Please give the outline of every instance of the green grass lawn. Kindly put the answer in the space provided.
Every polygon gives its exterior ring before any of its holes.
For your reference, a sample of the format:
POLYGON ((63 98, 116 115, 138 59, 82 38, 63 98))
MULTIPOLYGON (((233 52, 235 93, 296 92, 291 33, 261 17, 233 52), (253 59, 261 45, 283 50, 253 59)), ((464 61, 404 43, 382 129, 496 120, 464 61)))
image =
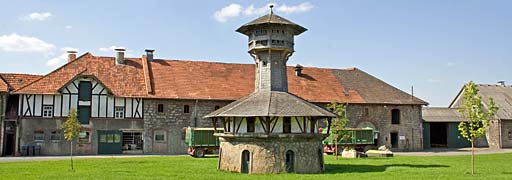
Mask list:
POLYGON ((0 179, 129 179, 205 179, 209 180, 216 179, 333 179, 377 179, 381 180, 388 179, 411 179, 415 180, 424 179, 512 179, 512 154, 496 154, 492 155, 476 155, 476 177, 470 177, 470 156, 443 156, 421 157, 399 156, 392 158, 364 159, 343 159, 337 160, 332 156, 325 156, 326 170, 325 174, 289 174, 267 175, 251 175, 216 171, 217 158, 213 157, 198 159, 186 156, 170 157, 147 157, 125 158, 85 159, 79 159, 75 161, 76 172, 69 171, 69 160, 21 162, 0 163, 0 179))

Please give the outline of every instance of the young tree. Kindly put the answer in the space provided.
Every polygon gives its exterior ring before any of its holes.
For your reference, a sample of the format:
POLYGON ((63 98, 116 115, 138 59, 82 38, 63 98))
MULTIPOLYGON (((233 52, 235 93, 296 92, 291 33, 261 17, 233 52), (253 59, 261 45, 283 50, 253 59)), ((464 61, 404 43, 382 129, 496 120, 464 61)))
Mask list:
POLYGON ((69 114, 68 118, 65 122, 61 124, 61 129, 65 130, 64 131, 64 137, 69 143, 70 141, 70 150, 71 170, 74 171, 73 156, 73 143, 78 136, 80 132, 81 126, 79 122, 77 117, 77 113, 75 109, 71 108, 69 112, 69 114))
POLYGON ((476 84, 472 81, 471 81, 465 85, 463 91, 463 107, 459 111, 462 117, 463 117, 469 120, 466 122, 461 122, 458 126, 460 133, 464 138, 468 139, 471 143, 471 149, 472 175, 474 175, 474 142, 476 138, 484 137, 486 133, 486 129, 489 125, 489 120, 493 118, 498 109, 495 104, 492 98, 489 98, 489 103, 486 107, 482 102, 482 97, 478 95, 478 90, 476 84))
POLYGON ((327 105, 327 108, 334 112, 334 113, 338 115, 338 117, 332 119, 332 123, 331 126, 332 130, 332 134, 335 140, 335 152, 336 160, 338 157, 338 141, 343 139, 346 138, 347 134, 343 133, 343 129, 345 129, 347 124, 349 121, 347 114, 346 107, 346 105, 341 103, 335 102, 331 102, 331 103, 327 105))

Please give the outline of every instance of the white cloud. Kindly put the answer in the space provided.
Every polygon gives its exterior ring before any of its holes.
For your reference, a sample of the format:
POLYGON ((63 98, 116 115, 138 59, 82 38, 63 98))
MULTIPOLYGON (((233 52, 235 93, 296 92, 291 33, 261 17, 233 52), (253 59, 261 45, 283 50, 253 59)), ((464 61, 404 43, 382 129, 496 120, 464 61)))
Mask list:
POLYGON ((64 27, 66 28, 64 29, 72 29, 74 27, 70 25, 68 25, 64 27))
POLYGON ((231 4, 214 13, 214 17, 217 21, 222 22, 226 22, 228 19, 238 17, 242 9, 241 5, 237 4, 231 4))
POLYGON ((4 35, 0 36, 0 50, 2 50, 8 52, 35 52, 48 53, 52 51, 55 47, 55 45, 46 42, 35 37, 23 36, 18 35, 18 34, 13 33, 9 35, 4 35))
POLYGON ((99 51, 106 52, 111 52, 116 50, 114 49, 126 49, 125 47, 119 46, 111 46, 109 47, 105 47, 99 48, 99 51))
POLYGON ((232 19, 234 19, 242 15, 247 16, 260 16, 269 13, 270 9, 269 10, 269 5, 274 5, 275 12, 286 13, 284 14, 302 13, 307 12, 314 8, 314 5, 308 2, 304 2, 297 5, 289 6, 285 4, 281 5, 277 5, 276 3, 270 3, 260 7, 256 7, 252 4, 244 8, 242 5, 234 3, 222 8, 214 13, 214 17, 216 21, 222 22, 226 22, 232 19))
POLYGON ((453 62, 449 62, 445 65, 448 67, 452 67, 456 65, 457 64, 453 62))
POLYGON ((276 11, 278 12, 287 13, 285 14, 300 13, 307 12, 314 8, 314 7, 311 3, 307 2, 306 2, 293 6, 288 6, 285 4, 276 8, 276 11))
POLYGON ((67 55, 66 51, 78 51, 78 49, 76 48, 69 47, 65 47, 60 49, 62 51, 64 51, 64 53, 59 56, 53 58, 47 61, 46 65, 49 66, 55 67, 58 66, 65 64, 68 59, 68 53, 67 55))
POLYGON ((48 12, 44 12, 38 13, 40 12, 36 12, 26 15, 20 17, 19 19, 23 21, 44 21, 49 19, 52 15, 52 14, 48 12))
POLYGON ((426 80, 428 81, 426 82, 433 83, 439 83, 442 81, 438 79, 434 79, 430 78, 426 80))

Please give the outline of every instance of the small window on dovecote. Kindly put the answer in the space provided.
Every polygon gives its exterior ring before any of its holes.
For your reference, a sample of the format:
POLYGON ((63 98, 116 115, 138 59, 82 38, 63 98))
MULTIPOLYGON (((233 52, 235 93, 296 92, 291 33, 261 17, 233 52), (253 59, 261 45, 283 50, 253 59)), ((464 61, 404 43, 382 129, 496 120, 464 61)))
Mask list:
POLYGON ((220 105, 219 107, 218 105, 214 107, 214 110, 216 110, 220 109, 220 105))
POLYGON ((162 104, 158 104, 157 107, 157 112, 162 113, 164 112, 164 105, 162 104))
POLYGON ((183 112, 186 113, 190 113, 190 106, 188 105, 184 105, 184 109, 183 112))

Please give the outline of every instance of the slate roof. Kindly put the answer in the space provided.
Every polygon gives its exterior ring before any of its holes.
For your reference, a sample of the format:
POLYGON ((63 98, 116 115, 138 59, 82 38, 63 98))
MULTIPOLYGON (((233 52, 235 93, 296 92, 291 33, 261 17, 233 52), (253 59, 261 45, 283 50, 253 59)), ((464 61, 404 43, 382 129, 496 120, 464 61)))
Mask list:
POLYGON ((259 91, 251 94, 225 106, 209 114, 205 117, 209 118, 214 117, 266 117, 270 116, 287 117, 305 116, 324 117, 336 117, 336 115, 318 106, 308 102, 301 98, 286 92, 274 91, 259 91))
POLYGON ((366 103, 391 104, 418 104, 427 105, 428 103, 405 92, 388 84, 385 82, 369 74, 356 68, 352 68, 350 69, 341 70, 339 69, 334 69, 333 73, 339 82, 350 91, 351 90, 357 92, 366 103))
MULTIPOLYGON (((241 64, 210 62, 156 59, 150 62, 146 61, 145 57, 139 58, 126 58, 126 65, 115 65, 114 57, 101 57, 86 53, 75 60, 32 82, 13 92, 19 94, 59 94, 59 90, 78 76, 93 76, 110 90, 115 96, 124 97, 134 97, 168 99, 232 100, 237 100, 254 92, 255 68, 254 64, 241 64)), ((293 67, 288 67, 287 72, 289 87, 289 92, 310 102, 317 102, 326 103, 330 102, 359 103, 424 104, 425 102, 397 89, 370 75, 356 68, 346 69, 335 69, 304 67, 302 71, 303 75, 299 77, 295 75, 293 67)))
POLYGON ((273 24, 288 25, 295 29, 295 31, 294 35, 298 35, 306 31, 307 31, 307 29, 299 25, 294 23, 289 20, 275 14, 267 14, 252 21, 238 28, 236 31, 247 35, 250 31, 251 28, 255 26, 269 24, 273 24))
POLYGON ((6 92, 10 90, 15 90, 37 79, 43 77, 40 75, 22 74, 10 73, 0 73, 0 91, 6 92))
POLYGON ((457 108, 453 108, 435 107, 423 107, 422 110, 422 117, 424 122, 458 122, 467 121, 467 119, 465 118, 460 117, 460 113, 459 113, 457 108))
MULTIPOLYGON (((482 100, 485 105, 489 103, 488 98, 492 97, 496 105, 499 109, 496 114, 496 118, 503 119, 512 120, 512 86, 493 85, 481 84, 477 84, 478 91, 479 89, 478 95, 482 96, 482 100)), ((449 107, 455 108, 462 107, 463 95, 462 91, 463 87, 458 94, 449 107)))

